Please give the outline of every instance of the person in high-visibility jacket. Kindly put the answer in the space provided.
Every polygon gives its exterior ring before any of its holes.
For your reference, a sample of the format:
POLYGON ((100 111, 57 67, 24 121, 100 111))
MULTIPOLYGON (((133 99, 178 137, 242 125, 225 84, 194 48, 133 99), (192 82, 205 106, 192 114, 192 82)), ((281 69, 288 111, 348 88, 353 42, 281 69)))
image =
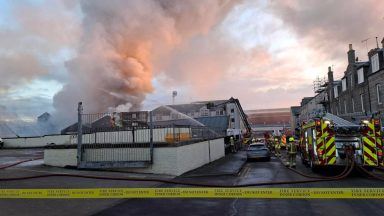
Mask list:
POLYGON ((291 167, 295 167, 296 165, 296 157, 297 149, 294 138, 292 137, 290 137, 288 141, 287 149, 288 151, 288 159, 287 166, 291 167))
POLYGON ((275 138, 275 153, 277 157, 280 157, 281 155, 280 148, 281 150, 281 144, 278 138, 275 138))
POLYGON ((230 139, 230 148, 232 153, 235 153, 236 151, 235 146, 235 142, 233 136, 231 136, 230 139))

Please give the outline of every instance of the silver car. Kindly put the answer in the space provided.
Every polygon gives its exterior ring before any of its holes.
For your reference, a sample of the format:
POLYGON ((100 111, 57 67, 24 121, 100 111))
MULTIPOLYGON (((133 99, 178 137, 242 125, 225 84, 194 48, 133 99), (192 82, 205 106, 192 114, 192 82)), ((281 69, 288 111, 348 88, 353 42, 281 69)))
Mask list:
POLYGON ((269 161, 271 156, 270 153, 269 149, 267 148, 265 144, 260 142, 261 143, 253 143, 248 146, 247 151, 247 161, 249 161, 253 159, 264 159, 268 161, 269 161))

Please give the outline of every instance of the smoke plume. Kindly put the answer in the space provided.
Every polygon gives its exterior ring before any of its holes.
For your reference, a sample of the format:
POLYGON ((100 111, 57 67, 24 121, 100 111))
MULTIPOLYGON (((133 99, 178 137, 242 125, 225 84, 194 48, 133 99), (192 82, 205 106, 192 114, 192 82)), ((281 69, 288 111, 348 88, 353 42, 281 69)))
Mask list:
POLYGON ((81 9, 83 15, 81 44, 76 57, 66 63, 69 74, 69 81, 60 92, 54 96, 54 105, 58 114, 66 117, 74 115, 78 101, 83 101, 86 113, 106 112, 109 107, 127 107, 131 110, 139 110, 146 94, 153 92, 152 80, 155 75, 165 70, 170 63, 170 59, 176 50, 181 47, 194 37, 206 34, 223 19, 229 10, 235 5, 236 1, 226 0, 214 0, 206 1, 186 0, 182 1, 174 0, 133 0, 129 1, 117 0, 110 1, 98 0, 94 1, 80 1, 81 9))

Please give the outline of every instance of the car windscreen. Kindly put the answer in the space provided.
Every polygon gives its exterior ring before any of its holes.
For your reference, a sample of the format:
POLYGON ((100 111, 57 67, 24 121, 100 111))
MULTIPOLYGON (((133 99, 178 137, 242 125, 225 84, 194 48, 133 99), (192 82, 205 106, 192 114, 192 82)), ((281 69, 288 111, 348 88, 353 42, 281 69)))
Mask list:
POLYGON ((253 146, 249 146, 248 149, 249 150, 251 151, 256 150, 261 150, 266 148, 265 145, 251 145, 253 146))

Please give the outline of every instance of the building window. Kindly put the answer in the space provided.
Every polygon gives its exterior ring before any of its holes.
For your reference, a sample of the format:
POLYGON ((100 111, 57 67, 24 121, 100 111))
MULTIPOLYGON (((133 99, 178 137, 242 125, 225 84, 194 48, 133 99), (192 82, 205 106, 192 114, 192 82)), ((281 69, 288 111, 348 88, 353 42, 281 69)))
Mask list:
POLYGON ((231 118, 231 122, 235 122, 235 119, 233 118, 231 118))
POLYGON ((351 103, 352 101, 352 113, 356 112, 355 111, 355 105, 353 97, 351 103))
POLYGON ((364 103, 364 94, 360 94, 361 106, 361 111, 364 112, 365 112, 364 103))
POLYGON ((178 119, 179 115, 176 113, 171 113, 171 119, 178 119))
POLYGON ((220 116, 224 115, 224 111, 222 110, 216 110, 216 115, 220 116))
POLYGON ((206 109, 202 111, 201 116, 209 116, 209 111, 210 110, 206 109))
POLYGON ((336 86, 334 86, 334 98, 337 98, 338 96, 338 87, 336 86))
POLYGON ((343 79, 342 80, 342 91, 346 91, 347 87, 347 85, 346 78, 345 78, 343 79))
POLYGON ((379 57, 377 52, 376 54, 371 57, 372 72, 374 73, 378 71, 379 69, 379 57))
POLYGON ((232 108, 231 111, 231 113, 234 113, 234 108, 232 108))
POLYGON ((377 98, 378 104, 382 104, 383 103, 384 89, 383 85, 377 84, 376 86, 377 98))
POLYGON ((347 110, 347 104, 345 99, 344 102, 344 112, 345 114, 348 113, 347 110))
POLYGON ((361 68, 357 71, 358 75, 358 84, 365 82, 364 81, 364 72, 363 68, 361 68))

